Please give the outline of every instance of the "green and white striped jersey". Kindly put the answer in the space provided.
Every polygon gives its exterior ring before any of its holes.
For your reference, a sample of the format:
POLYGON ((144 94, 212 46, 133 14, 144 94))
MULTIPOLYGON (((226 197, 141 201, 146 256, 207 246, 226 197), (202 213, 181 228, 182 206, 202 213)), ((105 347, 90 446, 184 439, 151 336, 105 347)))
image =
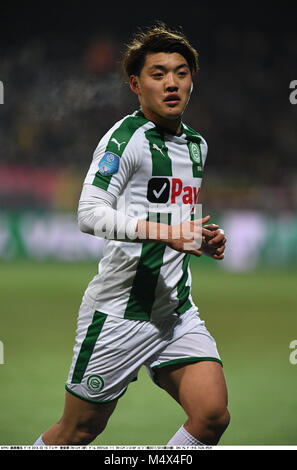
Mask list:
MULTIPOLYGON (((93 160, 84 182, 93 185, 115 196, 127 213, 139 219, 149 219, 174 225, 190 219, 196 203, 201 184, 203 169, 207 153, 207 145, 202 136, 183 123, 180 135, 172 134, 146 119, 140 110, 116 123, 100 141, 94 153, 93 160)), ((163 243, 147 241, 143 243, 115 240, 106 240, 103 256, 99 263, 98 273, 89 284, 85 293, 86 300, 97 310, 104 313, 130 319, 149 321, 157 321, 169 315, 183 313, 190 309, 196 309, 191 296, 191 275, 189 267, 190 254, 180 253, 163 243)))

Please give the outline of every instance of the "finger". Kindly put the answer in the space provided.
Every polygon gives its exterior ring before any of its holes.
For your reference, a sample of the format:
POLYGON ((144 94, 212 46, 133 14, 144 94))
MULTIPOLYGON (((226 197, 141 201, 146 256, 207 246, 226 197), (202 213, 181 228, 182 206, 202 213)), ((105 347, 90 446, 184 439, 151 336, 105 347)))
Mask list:
POLYGON ((212 245, 226 243, 227 240, 225 236, 223 231, 221 230, 219 230, 215 232, 213 237, 212 240, 209 241, 209 244, 212 245))
POLYGON ((224 258, 224 253, 218 253, 216 252, 212 253, 210 252, 209 256, 210 256, 215 259, 218 260, 220 260, 224 258))
POLYGON ((213 238, 215 236, 214 232, 208 230, 203 227, 201 231, 201 226, 200 228, 196 226, 194 230, 198 232, 196 233, 200 232, 202 233, 202 237, 203 236, 209 239, 209 238, 213 238))
POLYGON ((224 254, 220 254, 222 255, 213 255, 213 258, 217 260, 223 260, 224 258, 224 254))
POLYGON ((200 226, 206 224, 210 219, 210 215, 206 216, 201 219, 196 219, 192 222, 194 222, 194 225, 196 225, 200 226))
MULTIPOLYGON (((225 235, 225 233, 223 229, 221 229, 217 226, 216 225, 217 229, 216 227, 215 232, 217 234, 221 234, 225 235)), ((211 230, 211 225, 205 225, 204 228, 208 228, 206 229, 211 230)))
POLYGON ((211 246, 212 247, 207 246, 206 249, 207 250, 208 250, 211 255, 215 254, 219 254, 219 255, 223 253, 225 251, 226 247, 225 245, 222 245, 217 247, 211 246))
POLYGON ((227 240, 224 238, 222 239, 215 239, 215 240, 213 239, 207 242, 210 247, 213 248, 220 247, 226 244, 227 240))
POLYGON ((219 247, 215 250, 214 254, 221 255, 225 250, 225 245, 224 245, 220 247, 219 247))
POLYGON ((202 219, 202 224, 206 224, 210 219, 211 218, 210 215, 208 215, 203 218, 202 219))
POLYGON ((205 254, 211 257, 217 259, 215 258, 220 257, 224 254, 224 250, 220 251, 214 250, 216 251, 209 250, 208 251, 204 251, 204 255, 205 254))
POLYGON ((202 255, 202 251, 198 250, 193 250, 189 253, 192 254, 197 257, 201 257, 202 255))
POLYGON ((203 228, 211 231, 216 230, 220 227, 219 226, 215 224, 207 224, 209 225, 204 225, 204 227, 203 228))
POLYGON ((209 237, 210 238, 220 237, 220 239, 224 236, 224 232, 222 229, 218 229, 216 225, 212 224, 213 225, 213 229, 211 225, 207 225, 203 226, 202 231, 202 233, 209 237))

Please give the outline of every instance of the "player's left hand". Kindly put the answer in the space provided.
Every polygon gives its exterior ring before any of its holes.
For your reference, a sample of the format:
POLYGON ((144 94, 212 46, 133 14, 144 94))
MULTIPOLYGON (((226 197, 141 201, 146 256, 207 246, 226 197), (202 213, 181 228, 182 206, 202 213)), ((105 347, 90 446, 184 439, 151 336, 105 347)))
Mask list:
POLYGON ((203 225, 203 229, 207 229, 202 231, 202 246, 201 246, 203 254, 211 257, 217 260, 221 260, 224 259, 224 253, 226 245, 227 240, 225 235, 224 230, 220 229, 218 225, 214 224, 207 225, 203 225))

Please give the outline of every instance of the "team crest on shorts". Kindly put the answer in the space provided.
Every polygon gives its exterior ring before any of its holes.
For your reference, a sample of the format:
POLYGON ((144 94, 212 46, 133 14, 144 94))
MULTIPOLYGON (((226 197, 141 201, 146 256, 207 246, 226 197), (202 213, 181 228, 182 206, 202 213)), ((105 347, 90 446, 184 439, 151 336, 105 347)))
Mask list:
POLYGON ((99 375, 95 374, 91 375, 90 375, 87 380, 87 388, 92 392, 97 392, 101 391, 104 386, 104 382, 103 378, 99 375))
POLYGON ((119 168, 119 164, 120 158, 119 156, 111 152, 106 152, 99 162, 99 171, 101 175, 108 176, 113 174, 117 172, 119 168))

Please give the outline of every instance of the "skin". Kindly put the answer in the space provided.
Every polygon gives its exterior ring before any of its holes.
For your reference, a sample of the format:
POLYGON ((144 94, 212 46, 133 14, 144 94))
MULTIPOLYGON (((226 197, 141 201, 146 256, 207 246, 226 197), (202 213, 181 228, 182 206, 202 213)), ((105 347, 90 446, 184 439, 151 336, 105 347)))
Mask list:
MULTIPOLYGON (((184 426, 187 431, 203 444, 216 445, 229 422, 229 415, 227 407, 227 389, 221 365, 211 361, 203 361, 192 364, 164 367, 158 370, 158 380, 160 384, 183 408, 187 416, 184 426)), ((138 95, 142 111, 146 118, 171 132, 178 134, 181 130, 181 119, 190 97, 193 88, 192 77, 188 64, 184 57, 177 53, 156 53, 147 55, 143 68, 138 76, 134 75, 130 76, 130 86, 133 92, 138 95)), ((64 413, 60 420, 43 434, 43 440, 46 445, 85 445, 93 441, 104 429, 117 404, 117 399, 110 403, 100 404, 89 403, 66 392, 64 413)), ((204 254, 218 260, 223 259, 226 241, 224 233, 216 224, 208 224, 211 216, 207 216, 202 219, 181 224, 180 228, 183 235, 183 229, 190 229, 193 234, 192 243, 200 236, 200 246, 194 248, 189 252, 198 257, 204 254)), ((163 243, 178 251, 185 252, 185 244, 190 242, 182 236, 176 238, 171 227, 166 238, 162 238, 161 228, 163 224, 157 224, 156 236, 152 240, 163 243)), ((140 221, 137 228, 138 232, 149 237, 151 222, 140 221)))
POLYGON ((187 63, 183 56, 177 53, 162 53, 147 54, 143 68, 139 76, 135 75, 131 75, 130 80, 130 87, 133 92, 137 94, 140 102, 142 111, 146 118, 159 125, 175 133, 179 133, 181 129, 181 119, 190 97, 193 85, 191 72, 187 63), (167 101, 172 96, 173 100, 167 101))

